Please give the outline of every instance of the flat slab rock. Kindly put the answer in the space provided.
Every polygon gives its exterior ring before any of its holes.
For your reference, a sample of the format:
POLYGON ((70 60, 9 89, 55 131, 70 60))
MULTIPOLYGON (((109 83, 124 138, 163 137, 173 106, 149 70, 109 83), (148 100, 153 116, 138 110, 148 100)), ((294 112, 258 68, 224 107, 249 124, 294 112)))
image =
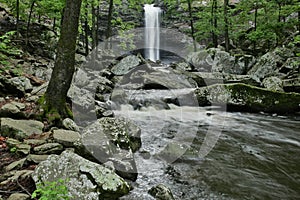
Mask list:
POLYGON ((300 111, 300 94, 294 93, 289 93, 274 91, 245 84, 239 83, 234 84, 217 84, 206 87, 198 88, 195 91, 195 95, 197 96, 198 102, 200 106, 211 105, 223 105, 227 104, 227 108, 232 108, 240 110, 244 110, 254 112, 282 113, 294 113, 300 111))
POLYGON ((129 191, 129 185, 120 177, 111 170, 100 165, 92 162, 76 154, 70 150, 66 150, 60 155, 50 155, 47 160, 40 163, 32 175, 32 177, 37 185, 41 183, 57 181, 60 179, 66 180, 66 185, 68 189, 71 199, 77 200, 78 199, 87 199, 91 200, 98 199, 115 199, 128 193, 129 191))
POLYGON ((74 143, 79 142, 81 138, 81 135, 77 132, 69 130, 59 129, 53 131, 53 137, 55 141, 65 146, 66 147, 73 147, 74 145, 74 143))
POLYGON ((28 137, 33 134, 40 134, 43 132, 42 130, 44 126, 45 125, 41 122, 33 120, 16 120, 9 118, 2 118, 0 119, 1 129, 0 127, 1 133, 4 137, 5 136, 13 138, 22 140, 28 137))

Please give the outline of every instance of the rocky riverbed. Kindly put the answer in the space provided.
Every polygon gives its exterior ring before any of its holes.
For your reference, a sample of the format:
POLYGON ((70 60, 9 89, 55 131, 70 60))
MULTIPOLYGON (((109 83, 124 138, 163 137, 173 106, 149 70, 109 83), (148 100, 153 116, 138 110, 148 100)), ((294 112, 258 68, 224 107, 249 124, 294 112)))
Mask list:
MULTIPOLYGON (((136 163, 135 152, 151 156, 152 152, 144 149, 139 150, 143 143, 140 129, 126 116, 115 116, 115 113, 127 106, 134 110, 146 111, 150 108, 156 110, 172 110, 173 106, 196 108, 200 106, 226 111, 245 111, 278 114, 299 114, 300 95, 298 94, 299 66, 297 67, 298 59, 287 49, 279 48, 257 59, 250 56, 231 56, 220 49, 214 49, 204 50, 191 54, 187 61, 167 65, 146 61, 137 55, 129 55, 107 67, 107 61, 98 62, 98 68, 85 61, 77 70, 69 95, 72 101, 75 122, 70 119, 64 119, 64 127, 57 128, 53 127, 45 132, 47 128, 43 122, 34 120, 36 103, 47 87, 47 78, 37 77, 36 71, 30 75, 17 76, 11 77, 5 74, 1 79, 1 86, 8 90, 1 90, 4 96, 1 100, 1 155, 3 160, 9 159, 1 165, 1 190, 8 190, 1 195, 12 200, 15 195, 23 196, 26 200, 27 192, 31 193, 39 183, 53 181, 60 179, 68 180, 67 185, 70 196, 75 199, 114 199, 129 193, 134 182, 138 177, 141 163, 136 163), (31 184, 25 187, 21 184, 31 184)), ((154 196, 165 194, 167 199, 174 198, 170 190, 165 186, 157 184, 158 189, 152 189, 150 193, 154 196)), ((179 156, 187 150, 177 153, 177 147, 170 146, 167 154, 161 155, 166 159, 185 160, 179 156)), ((110 59, 108 54, 105 59, 110 59)))
POLYGON ((299 141, 296 136, 299 131, 300 92, 300 60, 294 49, 279 47, 259 57, 241 54, 229 54, 221 48, 202 49, 174 62, 169 60, 165 63, 146 61, 138 52, 132 51, 122 56, 99 48, 98 59, 76 55, 76 71, 73 82, 68 94, 74 115, 74 119, 64 119, 63 127, 50 127, 46 119, 38 119, 38 99, 45 93, 53 65, 53 52, 39 49, 50 49, 57 37, 47 28, 42 35, 50 41, 36 51, 23 51, 9 56, 10 67, 1 66, 0 87, 0 199, 29 199, 31 194, 40 184, 64 179, 71 199, 193 199, 244 199, 253 193, 253 198, 283 198, 284 191, 289 191, 289 198, 295 197, 300 193, 295 186, 299 185, 299 174, 294 166, 298 163, 292 157, 287 164, 293 166, 289 169, 282 160, 291 153, 295 155, 299 152, 299 141), (266 184, 265 188, 268 193, 263 191, 255 192, 260 186, 257 179, 266 184), (201 130, 209 131, 213 137, 203 137, 201 130), (212 157, 205 158, 215 146, 217 144, 217 151, 212 153, 212 157), (232 171, 237 167, 234 163, 240 162, 241 171, 232 171), (271 185, 278 189, 277 193, 271 194, 271 185), (229 118, 232 125, 224 125, 224 120, 229 118), (289 149, 285 155, 285 150, 277 151, 274 146, 281 150, 283 146, 289 149), (254 137, 262 140, 257 148, 254 137), (265 171, 264 166, 271 168, 271 174, 265 171), (224 158, 224 151, 229 151, 230 155, 224 158), (236 190, 227 186, 235 183, 236 190), (281 135, 287 127, 289 134, 281 135), (247 136, 239 137, 244 130, 247 136), (239 156, 249 162, 238 160, 239 156), (245 183, 242 178, 252 180, 245 183), (276 168, 271 167, 277 162, 276 168), (243 126, 250 123, 250 127, 243 126), (255 164, 253 169, 251 163, 255 164))

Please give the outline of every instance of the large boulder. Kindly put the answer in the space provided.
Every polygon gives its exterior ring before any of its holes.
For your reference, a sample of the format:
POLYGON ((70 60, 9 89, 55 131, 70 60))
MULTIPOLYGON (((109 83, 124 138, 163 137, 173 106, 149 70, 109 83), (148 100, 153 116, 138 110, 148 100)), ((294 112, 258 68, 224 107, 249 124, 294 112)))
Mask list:
POLYGON ((240 74, 245 74, 248 70, 254 64, 255 60, 253 56, 247 55, 244 56, 240 55, 233 56, 228 53, 229 52, 221 51, 217 51, 214 56, 214 60, 212 66, 212 72, 220 72, 224 73, 237 74, 242 75, 240 74))
POLYGON ((72 103, 76 105, 81 106, 79 107, 85 110, 90 110, 94 108, 94 93, 89 91, 89 90, 82 88, 80 88, 74 85, 72 85, 69 90, 68 93, 68 98, 69 96, 72 100, 72 103))
POLYGON ((16 120, 9 118, 2 118, 0 119, 1 125, 1 135, 18 139, 22 140, 28 137, 33 134, 41 134, 44 127, 44 125, 42 122, 31 120, 16 120))
POLYGON ((151 63, 142 65, 125 75, 121 78, 115 86, 127 89, 148 89, 146 90, 155 89, 173 89, 188 88, 197 87, 198 83, 197 81, 201 82, 201 80, 196 80, 192 79, 195 78, 191 72, 176 70, 171 69, 173 68, 160 68, 162 67, 155 64, 150 64, 151 63))
POLYGON ((118 64, 114 66, 111 70, 115 75, 123 75, 127 73, 132 69, 135 67, 137 67, 141 62, 141 61, 138 57, 134 55, 130 55, 122 59, 118 64))
POLYGON ((200 51, 192 53, 189 55, 187 60, 194 66, 196 71, 210 72, 212 67, 213 61, 213 54, 206 50, 200 50, 200 51))
POLYGON ((195 52, 189 55, 187 60, 194 66, 196 71, 203 72, 218 72, 236 74, 245 74, 248 70, 248 69, 252 67, 255 62, 255 58, 253 56, 247 55, 237 55, 233 56, 229 54, 229 53, 216 48, 210 48, 212 49, 205 50, 201 50, 197 52, 195 52))
POLYGON ((165 109, 169 109, 168 104, 174 104, 180 106, 198 106, 197 100, 193 92, 195 88, 187 88, 183 89, 159 90, 132 90, 128 91, 117 89, 119 90, 115 90, 111 97, 111 99, 118 109, 122 104, 125 105, 131 104, 134 109, 140 109, 144 107, 152 107, 158 110, 165 109))
POLYGON ((280 69, 285 62, 289 57, 293 57, 293 54, 291 50, 284 48, 276 48, 274 51, 266 53, 266 54, 259 58, 256 64, 249 70, 247 74, 251 76, 254 80, 260 83, 262 82, 264 78, 271 76, 279 76, 279 73, 280 69))
POLYGON ((257 87, 244 84, 237 83, 235 84, 217 84, 206 87, 196 89, 195 93, 198 99, 199 105, 203 106, 208 105, 212 105, 226 104, 229 109, 233 108, 234 109, 245 110, 253 112, 258 112, 285 113, 294 113, 300 111, 300 94, 294 93, 287 93, 267 90, 267 89, 257 87))
POLYGON ((119 176, 109 169, 85 159, 70 150, 66 150, 60 155, 50 155, 47 160, 40 163, 37 167, 32 175, 32 176, 38 188, 40 184, 43 184, 60 180, 60 179, 65 180, 65 184, 72 199, 76 200, 79 199, 88 199, 92 200, 97 199, 115 199, 128 193, 129 191, 129 185, 119 176))
POLYGON ((103 117, 95 122, 89 126, 85 128, 82 135, 83 153, 87 155, 92 157, 101 163, 112 162, 117 173, 121 175, 122 177, 134 180, 137 178, 137 174, 136 165, 134 159, 133 152, 137 151, 141 145, 140 133, 141 135, 140 129, 135 125, 133 123, 122 118, 117 118, 103 117))

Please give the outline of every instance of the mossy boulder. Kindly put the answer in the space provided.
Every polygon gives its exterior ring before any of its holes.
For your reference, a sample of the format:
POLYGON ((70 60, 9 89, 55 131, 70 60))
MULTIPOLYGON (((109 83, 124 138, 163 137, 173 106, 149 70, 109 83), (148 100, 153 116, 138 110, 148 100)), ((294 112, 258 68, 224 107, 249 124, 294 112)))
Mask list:
POLYGON ((82 137, 81 141, 83 146, 80 154, 90 158, 100 163, 112 162, 115 170, 121 177, 132 180, 136 180, 137 176, 137 171, 133 153, 139 149, 141 145, 140 133, 141 133, 139 128, 131 122, 122 118, 117 118, 103 117, 87 127, 83 130, 82 137))
POLYGON ((251 76, 252 78, 258 82, 262 82, 264 78, 271 76, 279 76, 280 74, 280 70, 283 65, 289 57, 293 57, 293 54, 291 50, 286 48, 277 48, 272 51, 273 52, 268 52, 258 59, 257 63, 249 70, 247 74, 251 76))
POLYGON ((39 164, 32 175, 32 177, 35 182, 37 186, 44 183, 57 181, 63 179, 61 180, 65 180, 65 184, 71 197, 70 199, 111 199, 113 200, 128 193, 130 188, 128 184, 120 177, 111 170, 91 161, 87 160, 71 151, 72 150, 66 150, 60 155, 51 155, 44 161, 39 164))
POLYGON ((240 83, 234 84, 217 84, 206 87, 199 88, 194 91, 196 95, 200 106, 211 105, 222 105, 226 104, 228 109, 242 110, 244 111, 257 112, 282 113, 294 113, 300 111, 300 94, 294 93, 288 93, 275 91, 271 91, 266 89, 248 85, 240 83))

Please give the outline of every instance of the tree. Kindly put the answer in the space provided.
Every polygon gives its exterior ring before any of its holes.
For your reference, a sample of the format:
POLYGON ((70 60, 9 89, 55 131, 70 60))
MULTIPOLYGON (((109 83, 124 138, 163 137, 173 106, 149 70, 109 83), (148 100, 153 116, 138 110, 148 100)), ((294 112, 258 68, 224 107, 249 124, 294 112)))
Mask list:
POLYGON ((62 20, 61 33, 58 43, 57 50, 57 55, 54 67, 50 81, 42 102, 42 106, 47 117, 52 117, 53 123, 59 123, 61 118, 70 117, 70 112, 66 104, 67 94, 71 84, 72 79, 75 69, 75 56, 76 42, 78 31, 79 18, 80 14, 81 0, 66 0, 63 18, 62 20))
POLYGON ((106 35, 106 39, 105 48, 108 48, 108 41, 112 34, 112 25, 113 9, 113 0, 110 0, 109 3, 109 9, 107 19, 107 24, 106 35))
POLYGON ((224 21, 225 25, 224 30, 225 46, 225 51, 229 52, 229 35, 228 20, 228 6, 229 0, 224 0, 224 21))
POLYGON ((16 25, 17 39, 19 38, 19 27, 20 13, 20 1, 18 0, 16 0, 16 16, 17 14, 16 19, 16 25))
POLYGON ((215 48, 218 46, 218 41, 217 30, 218 26, 217 13, 218 12, 217 9, 218 8, 217 4, 217 0, 213 0, 212 2, 211 9, 211 17, 212 29, 212 33, 211 31, 212 35, 213 45, 215 48))
POLYGON ((188 9, 190 21, 191 30, 192 40, 193 38, 194 51, 198 50, 197 49, 196 47, 195 34, 194 22, 192 21, 194 21, 193 18, 192 5, 192 1, 194 0, 187 0, 188 5, 188 9))
POLYGON ((30 9, 28 18, 27 22, 26 35, 26 45, 28 45, 29 35, 29 29, 31 21, 32 13, 33 13, 33 9, 35 4, 35 0, 32 0, 30 3, 30 9))

